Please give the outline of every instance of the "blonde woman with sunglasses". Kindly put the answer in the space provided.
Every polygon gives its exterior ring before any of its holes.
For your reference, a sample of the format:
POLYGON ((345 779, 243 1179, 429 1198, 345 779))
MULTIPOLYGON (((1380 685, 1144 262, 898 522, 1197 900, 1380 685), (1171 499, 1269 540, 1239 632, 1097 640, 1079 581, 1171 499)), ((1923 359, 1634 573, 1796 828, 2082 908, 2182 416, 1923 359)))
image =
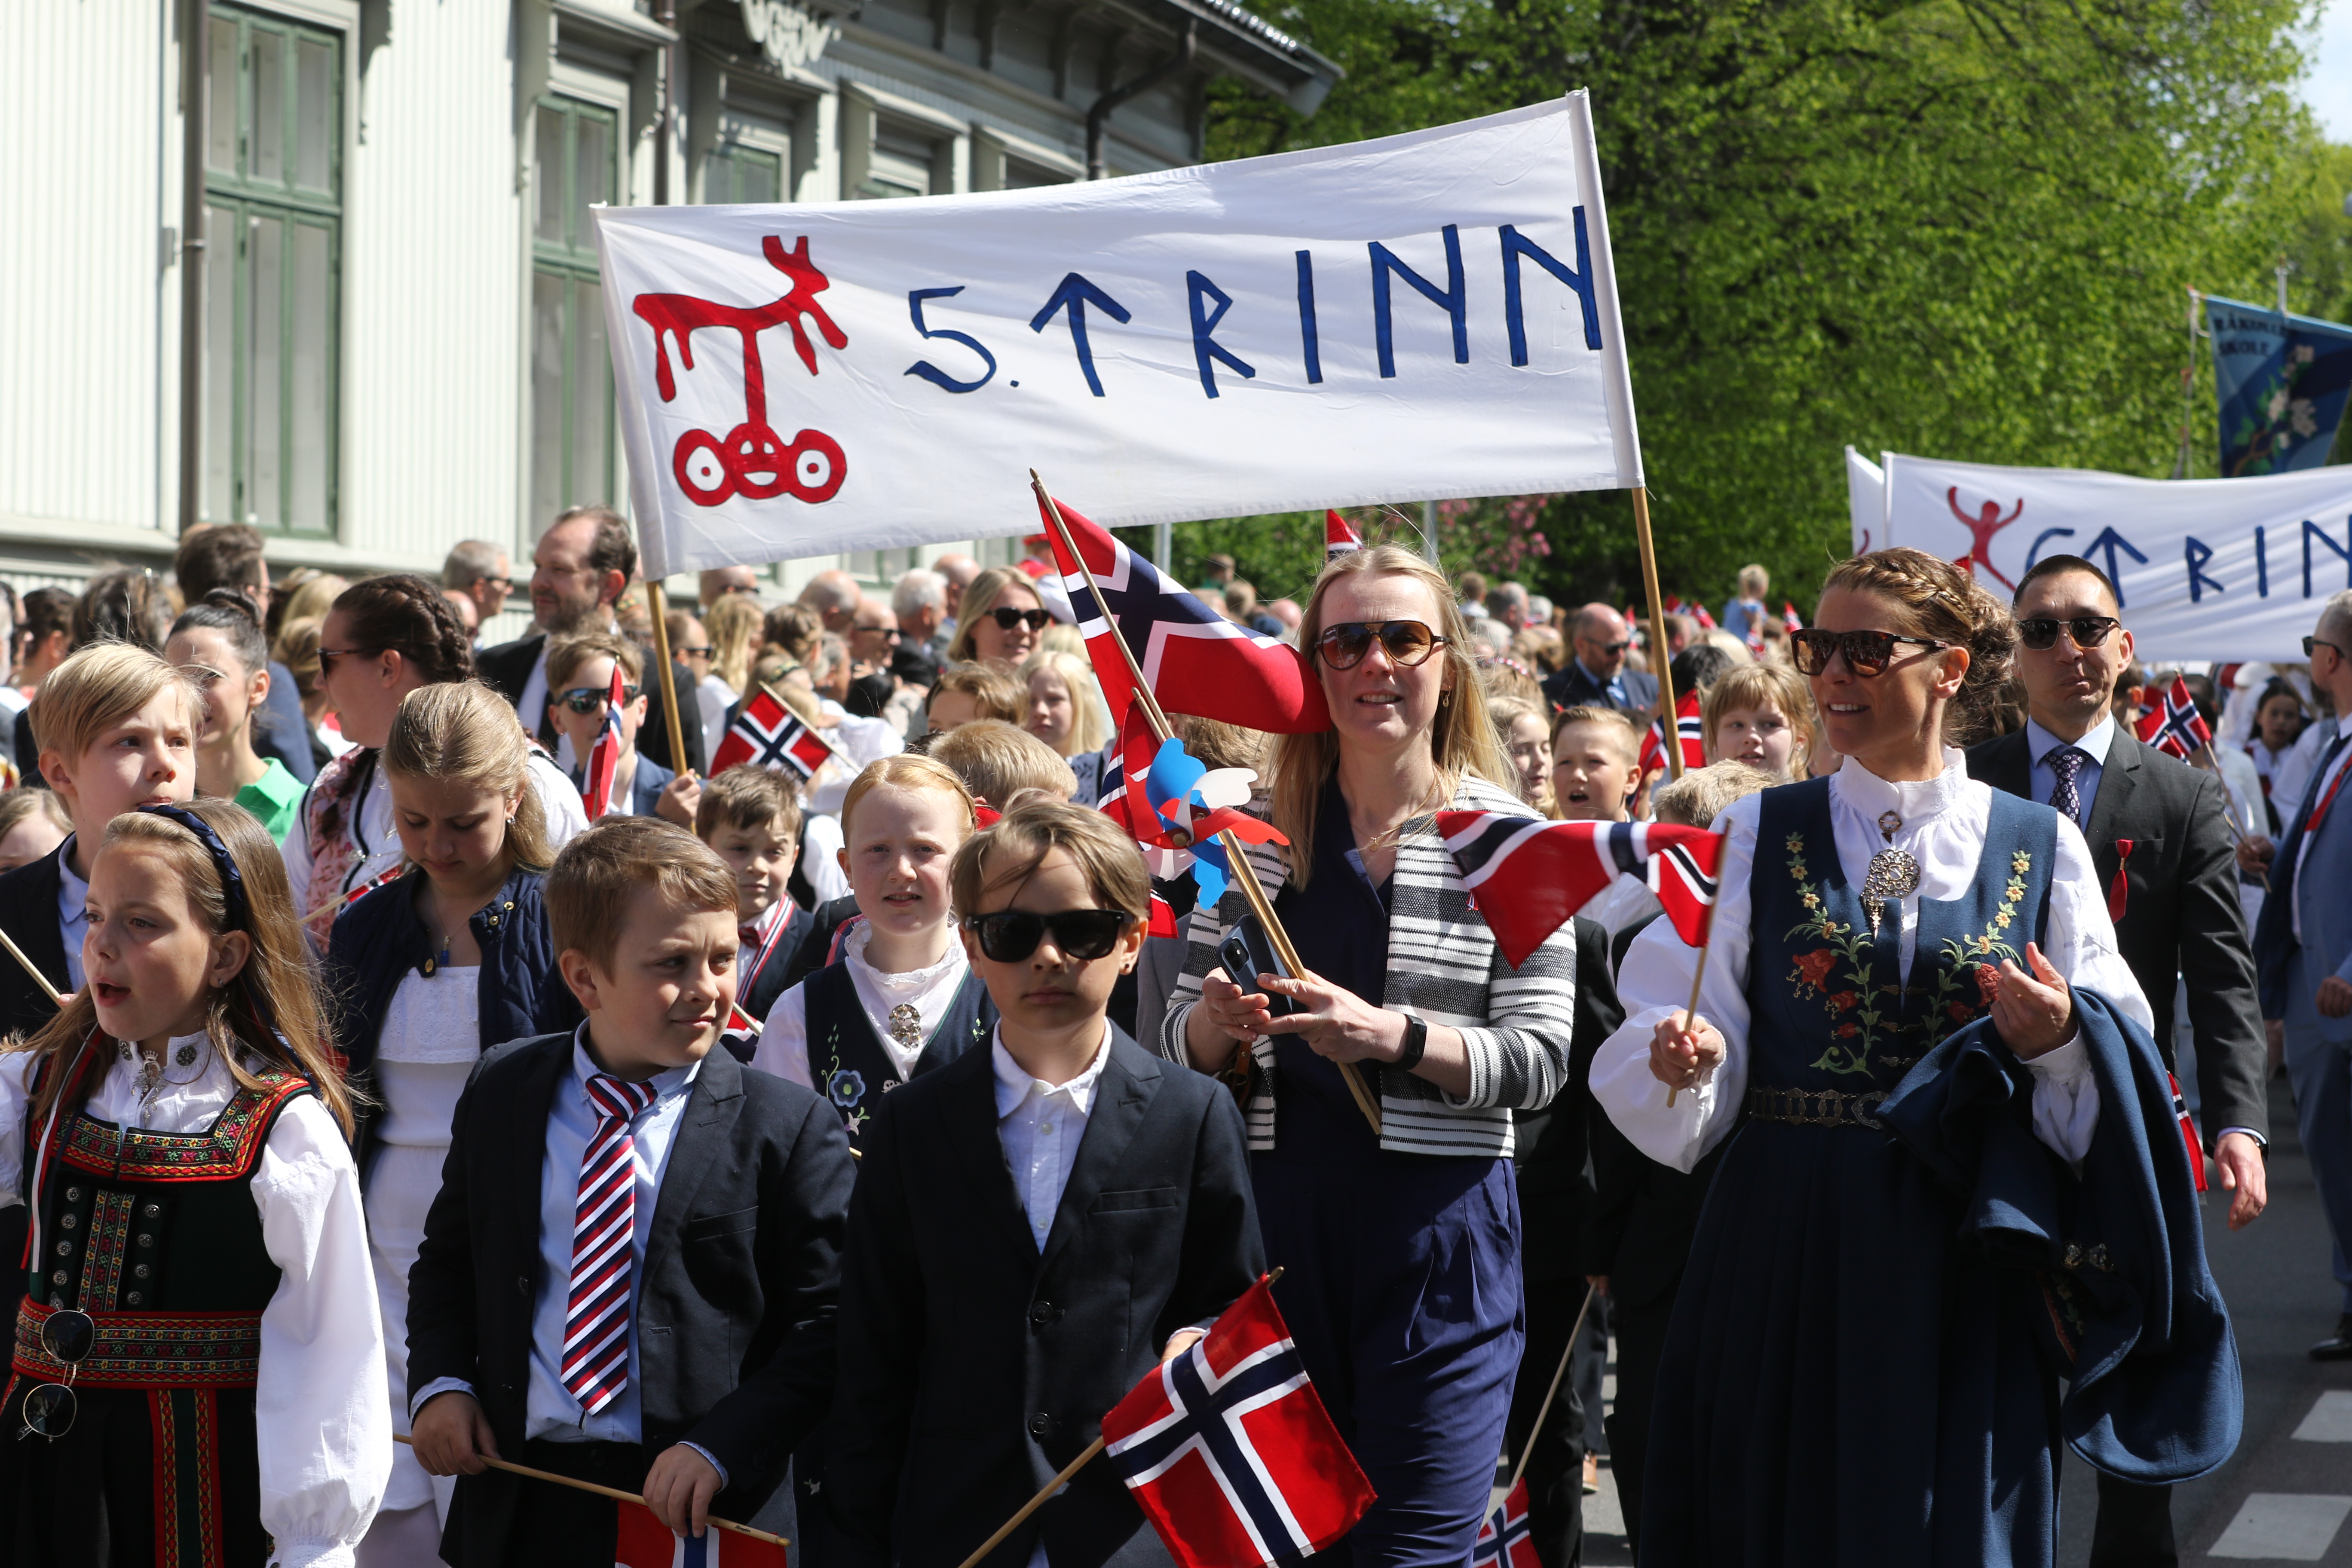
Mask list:
POLYGON ((1325 568, 1304 613, 1299 637, 1333 720, 1325 732, 1276 737, 1269 769, 1273 816, 1290 847, 1263 846, 1252 858, 1305 967, 1296 977, 1225 973, 1216 949, 1247 908, 1237 892, 1192 916, 1187 961, 1159 1035, 1163 1054, 1205 1071, 1255 1068, 1246 1111, 1255 1198, 1267 1252, 1288 1268, 1276 1293, 1306 1364, 1380 1497, 1348 1539, 1356 1568, 1465 1562, 1485 1513, 1524 1338, 1513 1110, 1544 1107, 1567 1081, 1577 949, 1564 929, 1514 971, 1505 963, 1433 826, 1433 813, 1448 808, 1529 816, 1489 718, 1466 631, 1445 579, 1419 554, 1386 545, 1347 554, 1325 568), (1341 1079, 1342 1063, 1360 1074, 1380 1112, 1377 1133, 1341 1079))

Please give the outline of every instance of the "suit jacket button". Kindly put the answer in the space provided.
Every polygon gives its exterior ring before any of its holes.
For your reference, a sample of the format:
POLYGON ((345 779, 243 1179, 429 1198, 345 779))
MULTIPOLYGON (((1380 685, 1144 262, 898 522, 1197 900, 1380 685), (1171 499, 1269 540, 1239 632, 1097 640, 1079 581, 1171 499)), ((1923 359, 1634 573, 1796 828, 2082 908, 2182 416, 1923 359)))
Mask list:
POLYGON ((1045 1413, 1039 1413, 1033 1415, 1029 1423, 1029 1432, 1034 1437, 1042 1439, 1048 1435, 1053 1426, 1052 1418, 1045 1413))
POLYGON ((528 1275, 519 1275, 516 1279, 516 1284, 519 1295, 528 1297, 530 1293, 530 1283, 528 1275))
POLYGON ((1041 1300, 1033 1304, 1030 1315, 1030 1321, 1034 1328, 1042 1328, 1051 1322, 1056 1315, 1055 1310, 1050 1302, 1041 1300))

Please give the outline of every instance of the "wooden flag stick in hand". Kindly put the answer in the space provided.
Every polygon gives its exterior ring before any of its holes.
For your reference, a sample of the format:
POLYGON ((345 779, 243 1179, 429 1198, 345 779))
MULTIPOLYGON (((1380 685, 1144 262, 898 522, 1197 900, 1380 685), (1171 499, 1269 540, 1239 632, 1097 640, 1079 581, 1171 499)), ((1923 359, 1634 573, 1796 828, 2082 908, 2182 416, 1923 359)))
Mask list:
MULTIPOLYGON (((1698 1018, 1696 1011, 1708 953, 1712 941, 1700 944, 1689 1001, 1685 1011, 1683 1027, 1695 1030, 1698 1018)), ((1670 1085, 1667 1104, 1669 1109, 1674 1107, 1677 1090, 1670 1085)), ((1710 909, 1708 918, 1709 935, 1711 939, 1712 910, 1710 909)))
MULTIPOLYGON (((624 1502, 646 1506, 641 1495, 534 1468, 483 1455, 484 1463, 493 1468, 548 1483, 586 1491, 624 1502)), ((706 1521, 709 1526, 782 1547, 789 1547, 789 1539, 745 1525, 710 1516, 706 1521)), ((413 1438, 394 1433, 394 1441, 413 1447, 413 1438)))
POLYGON ((0 930, 0 942, 52 1004, 62 1009, 65 999, 4 930, 0 930))
MULTIPOLYGON (((1085 572, 1096 606, 1126 665, 1137 702, 1141 704, 1157 740, 1164 744, 1173 731, 1090 568, 1087 566, 1055 501, 1035 469, 1030 469, 1033 485, 1049 523, 1065 553, 1085 572)), ((1294 978, 1307 972, 1257 878, 1244 845, 1230 829, 1217 836, 1232 868, 1233 877, 1273 944, 1281 962, 1294 978)), ((1339 1075, 1377 1137, 1382 1131, 1379 1103, 1370 1096, 1356 1062, 1338 1062, 1339 1075)))

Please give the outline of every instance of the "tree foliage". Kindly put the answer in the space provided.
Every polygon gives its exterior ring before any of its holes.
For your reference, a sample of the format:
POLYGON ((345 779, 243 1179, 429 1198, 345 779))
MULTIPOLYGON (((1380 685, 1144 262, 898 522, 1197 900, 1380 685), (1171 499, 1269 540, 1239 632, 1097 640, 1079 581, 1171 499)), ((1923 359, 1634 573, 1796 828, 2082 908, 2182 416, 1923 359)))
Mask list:
MULTIPOLYGON (((2303 0, 1291 0, 1270 16, 1339 59, 1349 74, 1311 120, 1225 83, 1211 95, 1210 155, 1242 156, 1401 132, 1591 88, 1663 574, 1670 590, 1717 597, 1743 562, 1760 560, 1800 595, 1847 541, 1842 447, 2156 475, 2170 472, 2179 440, 2189 287, 2260 300, 2282 247, 2309 242, 2309 282, 2343 289, 2345 245, 2312 216, 2322 147, 2293 96, 2303 0)), ((1553 498, 1542 511, 1549 549, 1522 573, 1558 599, 1624 595, 1638 579, 1628 499, 1605 492, 1553 498)), ((1506 502, 1463 509, 1461 566, 1493 544, 1506 502)), ((1181 529, 1182 540, 1245 534, 1257 519, 1181 529)), ((2196 409, 2198 450, 2211 450, 2210 396, 2196 409)))

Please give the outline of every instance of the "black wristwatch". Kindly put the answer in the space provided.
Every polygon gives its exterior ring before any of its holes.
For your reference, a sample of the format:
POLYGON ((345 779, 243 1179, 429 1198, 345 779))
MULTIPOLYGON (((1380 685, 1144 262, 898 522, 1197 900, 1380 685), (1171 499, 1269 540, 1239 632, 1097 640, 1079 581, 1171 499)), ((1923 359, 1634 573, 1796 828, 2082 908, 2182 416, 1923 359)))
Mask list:
POLYGON ((1405 1034, 1401 1054, 1393 1065, 1402 1070, 1410 1071, 1421 1062, 1425 1053, 1428 1037, 1428 1026, 1418 1016, 1407 1015, 1405 1018, 1405 1034))

